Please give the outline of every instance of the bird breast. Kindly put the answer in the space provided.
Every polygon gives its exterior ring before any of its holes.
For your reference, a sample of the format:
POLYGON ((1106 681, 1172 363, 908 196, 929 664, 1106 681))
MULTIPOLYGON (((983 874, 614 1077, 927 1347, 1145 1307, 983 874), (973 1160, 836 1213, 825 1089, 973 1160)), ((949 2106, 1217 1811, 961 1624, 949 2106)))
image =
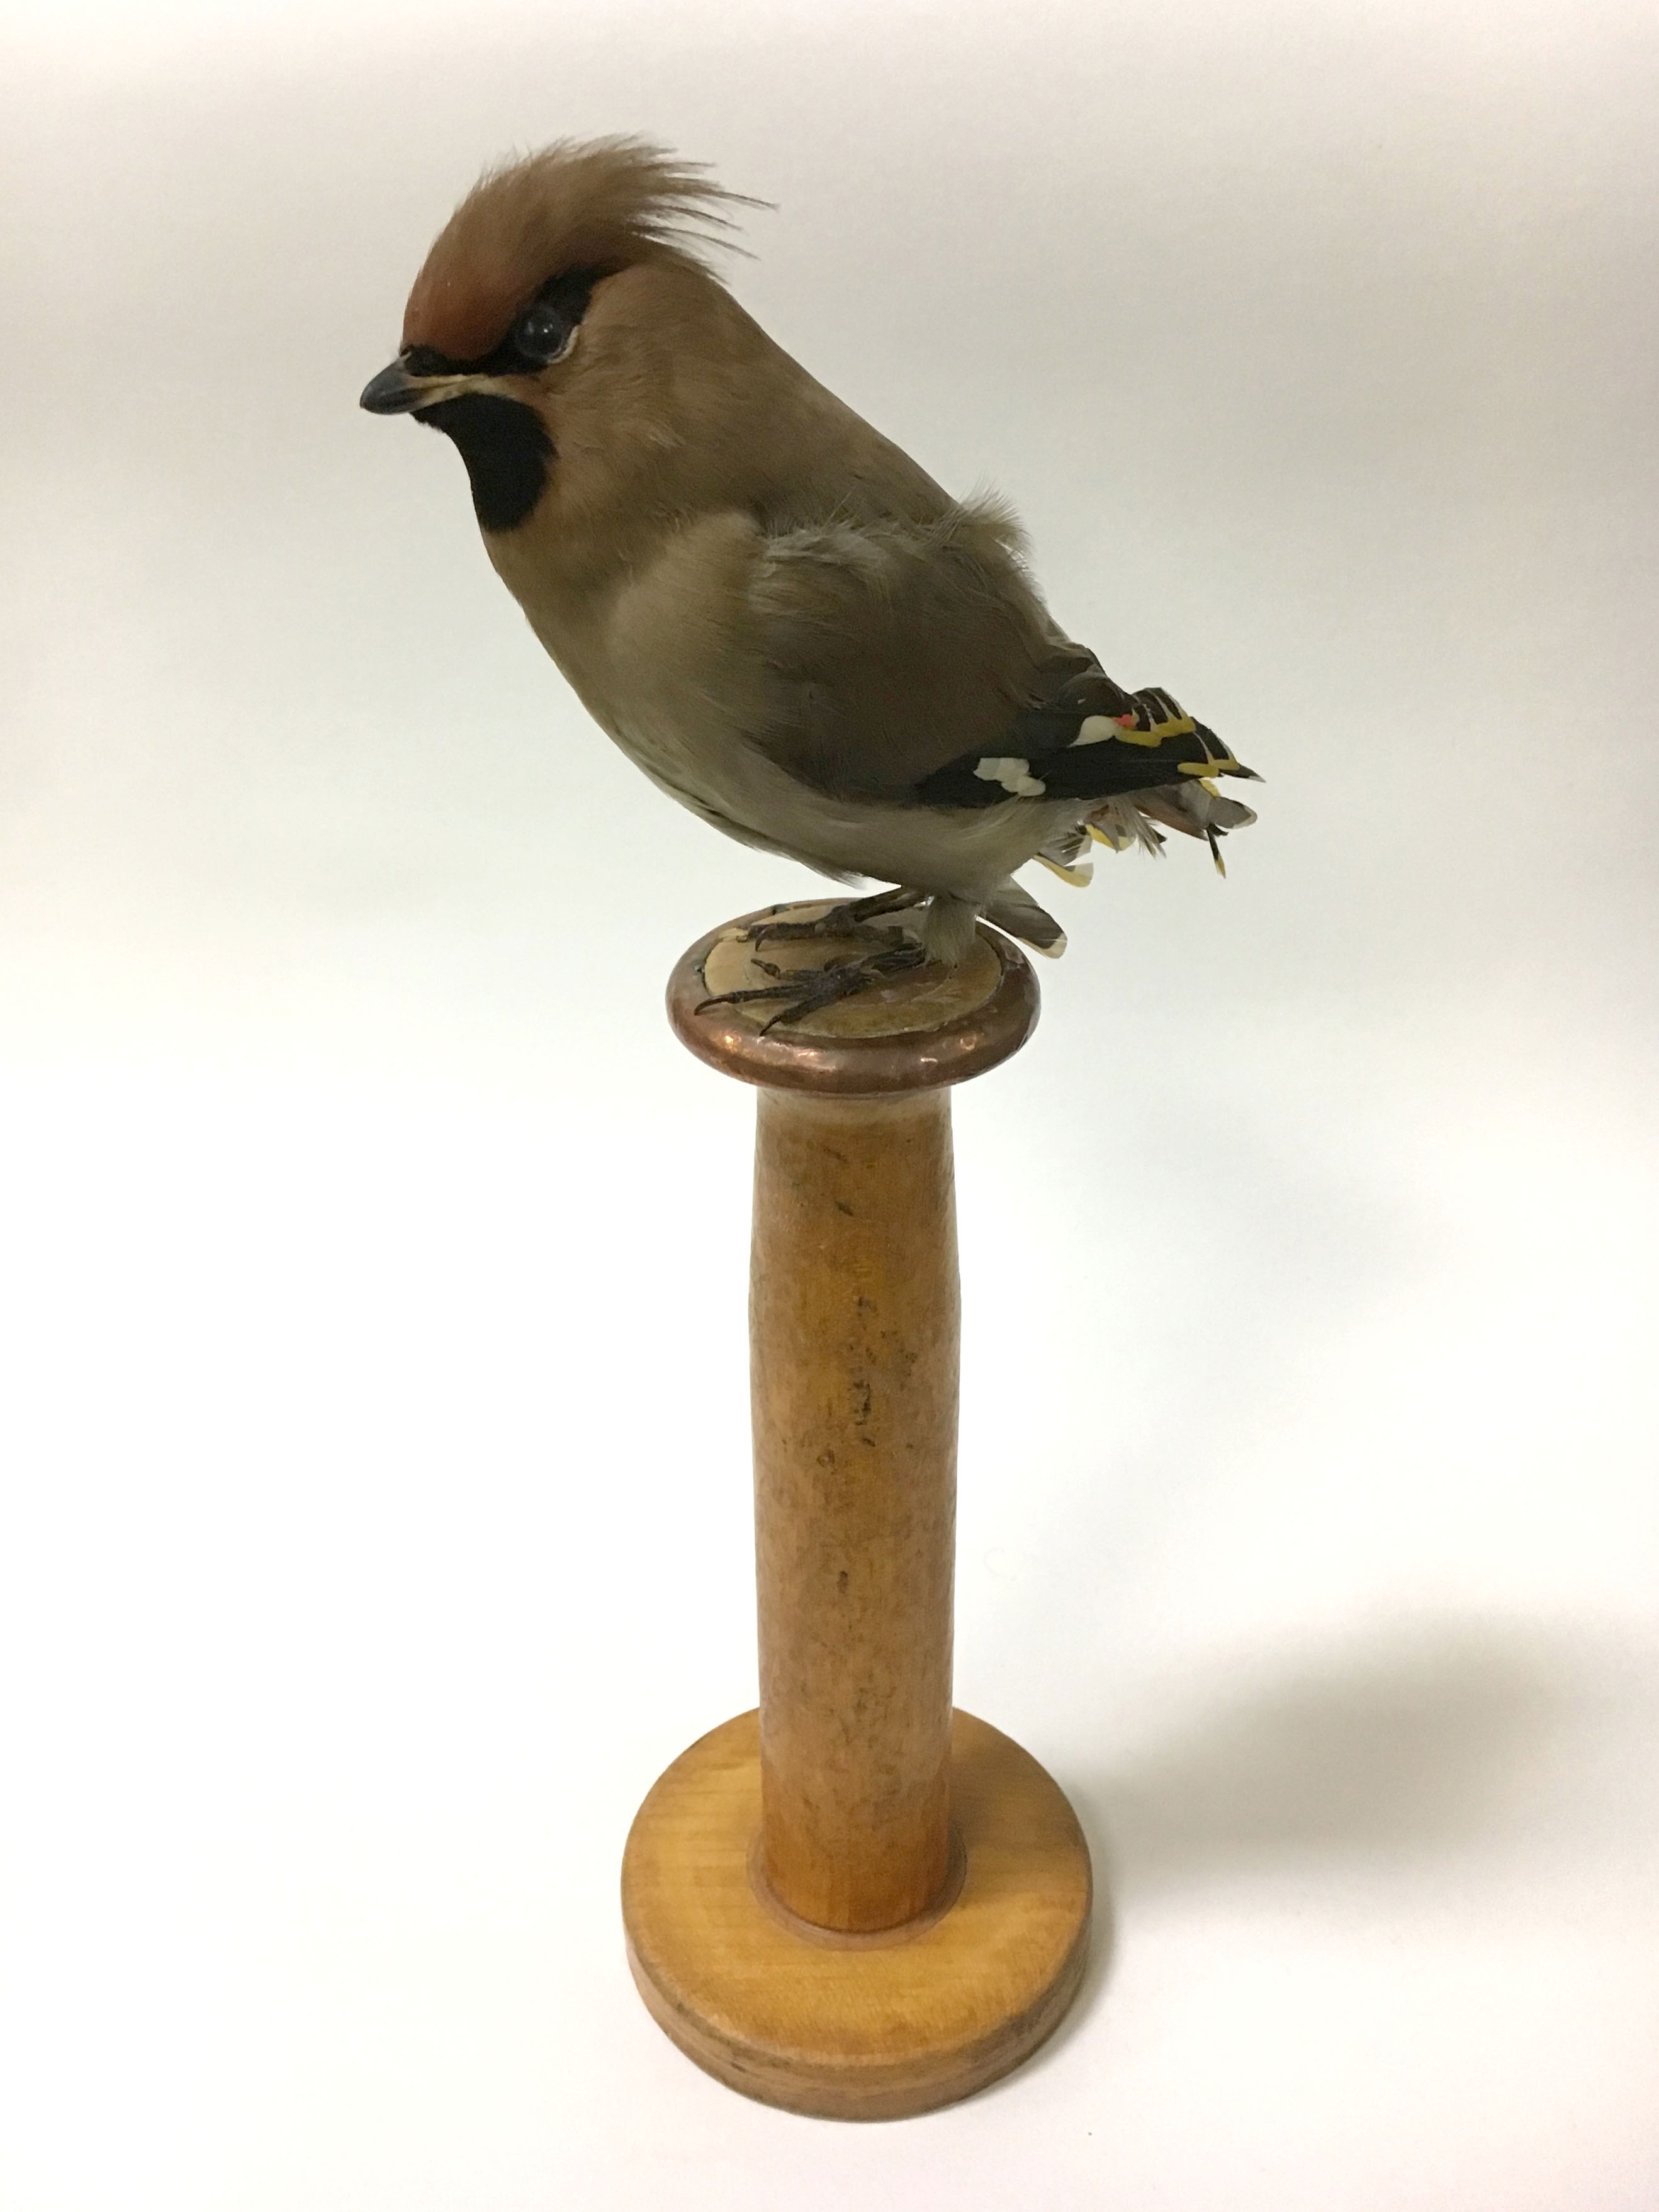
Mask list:
POLYGON ((752 517, 729 512, 676 529, 639 568, 586 586, 574 584, 537 550, 537 517, 523 530, 487 542, 492 561, 544 645, 601 728, 661 787, 727 833, 832 873, 904 883, 976 900, 1029 858, 1076 806, 1009 805, 946 810, 866 800, 820 791, 778 765, 753 741, 775 708, 775 678, 761 652, 748 589, 764 539, 752 517))

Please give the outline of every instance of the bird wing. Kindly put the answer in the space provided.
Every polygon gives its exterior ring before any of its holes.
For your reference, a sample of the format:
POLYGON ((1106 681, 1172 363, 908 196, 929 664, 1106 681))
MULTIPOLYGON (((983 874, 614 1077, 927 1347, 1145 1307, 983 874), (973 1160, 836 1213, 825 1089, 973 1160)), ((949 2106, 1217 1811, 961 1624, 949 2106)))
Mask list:
POLYGON ((830 794, 850 799, 908 800, 927 777, 972 748, 989 749, 1024 707, 1048 696, 1091 659, 1059 634, 1019 563, 1018 526, 992 501, 949 507, 934 520, 836 519, 766 536, 748 581, 748 620, 767 669, 765 726, 750 732, 755 744, 781 767, 830 794))
POLYGON ((1063 680, 1052 700, 1025 708, 1012 719, 994 750, 969 749, 927 775, 915 795, 924 805, 967 807, 995 805, 1010 796, 1089 803, 1172 787, 1222 775, 1259 780, 1208 727, 1188 715, 1169 693, 1156 686, 1126 695, 1097 669, 1063 680))
POLYGON ((830 795, 957 809, 994 805, 1014 797, 1091 803, 1217 775, 1252 775, 1216 737, 1157 688, 1130 695, 1105 673, 1093 654, 1060 634, 1024 572, 1017 525, 989 501, 949 507, 936 521, 841 521, 792 530, 764 539, 748 586, 749 610, 769 671, 767 720, 752 738, 774 762, 830 795))

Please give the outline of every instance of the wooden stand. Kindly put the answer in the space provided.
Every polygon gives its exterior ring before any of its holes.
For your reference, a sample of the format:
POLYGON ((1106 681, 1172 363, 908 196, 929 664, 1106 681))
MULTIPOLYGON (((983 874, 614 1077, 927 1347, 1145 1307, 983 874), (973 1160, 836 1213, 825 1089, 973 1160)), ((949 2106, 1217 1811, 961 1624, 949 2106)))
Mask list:
MULTIPOLYGON (((750 1306, 761 1705, 693 1744, 658 1781, 637 1814, 623 1857, 623 1899, 631 1970, 651 2014, 684 2051, 733 2088, 799 2112, 856 2118, 901 2118, 964 2097, 1018 2065, 1057 2025, 1076 1991, 1086 1958, 1091 1890, 1088 1851, 1070 1807, 1043 1769, 1004 1735, 951 1706, 958 1315, 949 1087, 1008 1058, 1036 1026, 1037 987, 1023 956, 987 930, 961 967, 920 973, 763 1035, 774 1006, 697 1008, 711 994, 764 982, 737 922, 694 945, 670 980, 669 1015, 680 1038, 711 1065, 760 1086, 750 1306)), ((823 943, 765 948, 776 966, 821 963, 823 943)))

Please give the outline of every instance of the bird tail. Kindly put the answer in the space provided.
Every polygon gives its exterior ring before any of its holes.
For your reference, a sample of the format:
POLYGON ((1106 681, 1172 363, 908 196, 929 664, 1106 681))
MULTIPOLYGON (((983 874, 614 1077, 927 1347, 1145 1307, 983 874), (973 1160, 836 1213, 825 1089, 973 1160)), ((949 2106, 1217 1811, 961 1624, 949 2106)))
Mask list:
MULTIPOLYGON (((1208 778, 1179 786, 1161 787, 1110 799, 1087 816, 1084 827, 1089 838, 1118 852, 1138 847, 1154 854, 1161 854, 1165 841, 1159 825, 1208 842, 1218 873, 1226 874, 1218 841, 1233 829, 1247 826, 1258 819, 1254 810, 1218 793, 1208 778)), ((1046 848, 1038 857, 1054 866, 1046 848)))
POLYGON ((1006 878, 980 910, 985 921, 1048 957, 1059 957, 1066 950, 1066 938, 1060 925, 1012 877, 1006 878))
MULTIPOLYGON (((1231 830, 1255 822, 1255 810, 1220 793, 1212 775, 1195 773, 1185 764, 1178 781, 1153 782, 1104 794, 1078 825, 1052 836, 1036 856, 1063 879, 1079 886, 1091 876, 1091 840, 1119 852, 1136 848, 1156 855, 1163 852, 1164 828, 1207 842, 1218 873, 1226 874, 1218 841, 1231 830)), ((1214 733, 1187 715, 1170 695, 1156 686, 1127 696, 1134 711, 1116 716, 1118 743, 1164 749, 1175 740, 1194 740, 1214 772, 1255 778, 1214 737, 1214 733)), ((1083 743, 1081 735, 1068 750, 1083 743)))

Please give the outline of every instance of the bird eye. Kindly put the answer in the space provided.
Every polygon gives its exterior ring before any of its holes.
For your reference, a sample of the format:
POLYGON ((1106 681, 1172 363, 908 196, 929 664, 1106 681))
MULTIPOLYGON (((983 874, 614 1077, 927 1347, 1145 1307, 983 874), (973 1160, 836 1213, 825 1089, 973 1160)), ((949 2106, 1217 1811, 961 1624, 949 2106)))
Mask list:
POLYGON ((575 325, 568 317, 547 302, 537 301, 526 308, 514 326, 513 339, 516 350, 526 359, 543 366, 553 362, 567 349, 575 325))

